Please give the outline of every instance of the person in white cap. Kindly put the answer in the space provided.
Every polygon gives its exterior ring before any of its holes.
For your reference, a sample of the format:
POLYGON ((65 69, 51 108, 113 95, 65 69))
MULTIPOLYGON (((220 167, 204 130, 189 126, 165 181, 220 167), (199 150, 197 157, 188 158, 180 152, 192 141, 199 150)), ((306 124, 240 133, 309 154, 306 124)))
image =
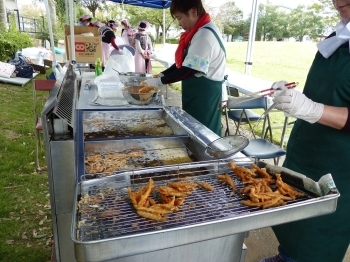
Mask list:
POLYGON ((78 23, 76 24, 79 26, 88 26, 92 27, 93 26, 91 22, 92 18, 92 17, 86 14, 85 14, 81 16, 78 23))
POLYGON ((113 20, 109 20, 106 25, 98 21, 94 22, 94 26, 99 27, 98 32, 102 37, 102 57, 101 59, 103 67, 104 67, 107 60, 110 55, 111 51, 111 46, 116 50, 120 52, 122 52, 117 44, 115 40, 116 38, 114 31, 118 26, 118 24, 113 20))
POLYGON ((135 35, 135 40, 134 38, 136 51, 135 54, 135 72, 150 73, 152 72, 151 55, 153 52, 152 43, 150 38, 146 32, 150 24, 146 21, 141 21, 138 25, 138 31, 135 35))
POLYGON ((121 24, 123 27, 121 34, 121 37, 124 39, 125 43, 125 44, 130 45, 132 44, 132 41, 136 32, 134 31, 136 30, 132 29, 130 24, 128 20, 127 19, 123 19, 121 22, 121 24))

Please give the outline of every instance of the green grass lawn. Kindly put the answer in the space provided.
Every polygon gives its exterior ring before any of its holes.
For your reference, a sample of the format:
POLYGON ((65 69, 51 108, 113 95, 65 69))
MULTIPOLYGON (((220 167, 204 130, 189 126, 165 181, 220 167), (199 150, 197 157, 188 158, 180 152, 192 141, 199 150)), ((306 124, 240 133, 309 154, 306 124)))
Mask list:
MULTIPOLYGON (((48 182, 46 171, 39 173, 35 171, 35 153, 32 92, 33 84, 32 81, 23 87, 0 83, 0 109, 2 115, 0 119, 0 157, 1 161, 0 170, 0 261, 7 262, 43 262, 50 259, 52 244, 51 212, 50 208, 48 182)), ((254 42, 252 75, 271 81, 285 80, 299 82, 299 89, 303 88, 308 70, 316 51, 315 43, 264 42, 254 42)), ((246 42, 227 43, 227 66, 231 69, 243 73, 247 46, 246 42)), ((283 114, 277 113, 272 116, 274 123, 279 124, 284 119, 283 114)), ((44 151, 40 158, 41 164, 45 166, 44 151)), ((162 71, 158 67, 155 72, 162 71)), ((36 78, 43 78, 42 74, 36 78)), ((179 88, 178 83, 175 87, 179 88)))

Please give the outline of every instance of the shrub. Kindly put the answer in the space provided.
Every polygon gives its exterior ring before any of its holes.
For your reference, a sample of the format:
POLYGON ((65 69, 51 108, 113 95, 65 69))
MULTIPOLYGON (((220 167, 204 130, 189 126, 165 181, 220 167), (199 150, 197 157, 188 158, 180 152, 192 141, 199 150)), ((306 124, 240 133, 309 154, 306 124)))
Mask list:
POLYGON ((7 61, 13 57, 17 50, 21 50, 24 48, 32 46, 32 40, 28 34, 22 33, 18 31, 4 31, 0 33, 0 61, 6 62, 7 61))
POLYGON ((166 43, 173 44, 178 44, 179 40, 178 38, 167 38, 166 41, 166 43))

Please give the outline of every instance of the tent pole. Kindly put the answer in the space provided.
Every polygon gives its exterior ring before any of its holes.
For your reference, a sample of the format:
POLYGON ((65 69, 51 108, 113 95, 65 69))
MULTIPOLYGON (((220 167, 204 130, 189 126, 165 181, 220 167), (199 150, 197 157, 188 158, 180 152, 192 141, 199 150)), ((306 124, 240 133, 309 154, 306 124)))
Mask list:
POLYGON ((52 27, 50 10, 48 0, 44 0, 45 7, 46 11, 48 25, 50 41, 50 45, 53 56, 53 68, 56 65, 57 61, 56 59, 55 48, 54 40, 52 27))
POLYGON ((165 9, 163 9, 163 26, 162 30, 163 44, 163 48, 165 45, 165 36, 166 38, 165 33, 165 9))
POLYGON ((70 57, 71 55, 71 61, 73 65, 74 70, 75 68, 76 59, 75 50, 75 35, 74 28, 75 18, 74 5, 73 1, 69 1, 69 8, 70 28, 70 32, 71 36, 70 40, 71 52, 70 57))
POLYGON ((252 10, 250 27, 249 36, 248 42, 246 59, 245 66, 245 74, 251 75, 250 74, 251 72, 252 62, 253 44, 255 40, 256 28, 258 16, 258 0, 253 0, 252 3, 252 10))

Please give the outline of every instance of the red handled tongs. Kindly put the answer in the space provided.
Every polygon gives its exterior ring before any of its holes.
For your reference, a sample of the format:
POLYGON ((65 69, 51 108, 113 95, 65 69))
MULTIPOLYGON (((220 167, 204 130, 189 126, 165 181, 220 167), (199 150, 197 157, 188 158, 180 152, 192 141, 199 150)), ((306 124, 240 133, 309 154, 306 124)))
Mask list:
MULTIPOLYGON (((241 96, 237 97, 230 97, 230 99, 228 100, 222 101, 222 103, 230 101, 230 106, 235 105, 247 102, 248 101, 254 100, 262 97, 271 96, 273 95, 275 91, 281 91, 278 89, 273 89, 272 87, 267 89, 266 89, 255 92, 241 96), (235 104, 234 100, 239 100, 237 99, 241 100, 236 102, 235 104), (249 99, 244 99, 247 98, 249 99)), ((284 85, 289 89, 292 89, 296 87, 299 83, 297 82, 291 82, 284 85)))

